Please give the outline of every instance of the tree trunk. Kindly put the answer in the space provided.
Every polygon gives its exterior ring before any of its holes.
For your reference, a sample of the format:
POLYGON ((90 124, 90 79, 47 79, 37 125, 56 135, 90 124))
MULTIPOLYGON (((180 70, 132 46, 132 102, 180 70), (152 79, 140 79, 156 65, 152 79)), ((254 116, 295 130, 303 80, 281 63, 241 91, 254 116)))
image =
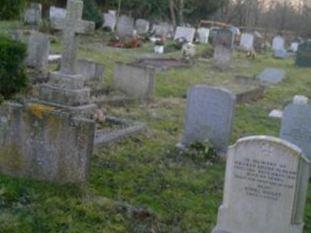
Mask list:
POLYGON ((174 28, 176 28, 176 18, 174 6, 174 0, 169 0, 169 6, 170 10, 171 18, 174 28))

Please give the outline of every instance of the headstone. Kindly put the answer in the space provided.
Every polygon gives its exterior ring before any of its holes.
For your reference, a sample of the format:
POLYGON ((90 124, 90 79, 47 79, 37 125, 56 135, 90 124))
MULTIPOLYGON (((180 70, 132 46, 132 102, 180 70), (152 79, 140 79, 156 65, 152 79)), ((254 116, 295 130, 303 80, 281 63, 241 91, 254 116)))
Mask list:
POLYGON ((272 47, 273 50, 285 50, 285 42, 284 38, 280 36, 277 36, 273 38, 272 47))
POLYGON ((123 92, 128 96, 136 99, 143 100, 148 100, 152 98, 154 93, 155 81, 155 69, 146 67, 142 67, 133 65, 120 63, 116 63, 114 80, 113 85, 114 83, 114 88, 123 92))
POLYGON ((114 32, 116 25, 117 19, 116 12, 114 11, 109 11, 108 13, 104 13, 103 15, 104 19, 104 22, 103 27, 106 28, 110 28, 112 32, 113 30, 114 32))
POLYGON ((85 87, 84 84, 85 80, 82 75, 76 73, 76 56, 77 42, 76 33, 85 33, 94 30, 95 26, 94 22, 84 21, 82 19, 83 2, 80 0, 67 0, 67 13, 64 21, 60 21, 56 28, 63 30, 63 36, 62 45, 64 49, 62 56, 60 71, 50 73, 49 82, 40 86, 39 91, 39 101, 45 104, 62 108, 75 113, 79 113, 87 115, 92 113, 96 107, 96 105, 92 104, 90 98, 90 89, 85 87))
POLYGON ((49 15, 50 21, 52 25, 53 28, 53 25, 57 25, 64 21, 65 20, 67 12, 67 10, 65 9, 52 6, 51 6, 49 10, 49 15))
POLYGON ((302 154, 299 148, 283 140, 277 138, 264 136, 256 136, 241 139, 233 146, 229 148, 227 163, 225 182, 223 203, 219 209, 217 225, 212 233, 303 233, 303 225, 304 209, 307 193, 310 161, 302 154))
POLYGON ((290 48, 291 51, 295 53, 298 51, 299 43, 297 42, 292 42, 290 48))
POLYGON ((187 105, 184 134, 182 139, 181 144, 187 147, 192 144, 198 142, 204 143, 208 141, 213 144, 217 152, 221 155, 225 155, 230 141, 236 98, 231 92, 225 89, 211 87, 203 85, 197 85, 190 89, 187 96, 187 105))
POLYGON ((82 75, 83 78, 87 81, 94 81, 101 82, 103 81, 104 73, 104 65, 102 64, 87 60, 83 60, 81 59, 77 61, 76 72, 78 74, 82 75))
POLYGON ((282 124, 280 133, 280 137, 294 144, 303 150, 305 156, 310 160, 311 158, 311 106, 306 103, 306 99, 302 100, 301 97, 295 97, 294 103, 288 105, 284 110, 282 124))
POLYGON ((254 49, 254 35, 249 33, 244 33, 241 35, 240 46, 241 48, 247 51, 250 51, 254 49))
POLYGON ((264 38, 262 34, 256 31, 254 33, 254 47, 255 51, 259 53, 262 52, 262 51, 264 47, 264 38))
POLYGON ((48 60, 50 44, 49 40, 49 36, 39 32, 33 31, 32 31, 29 39, 28 42, 27 54, 28 54, 25 62, 27 66, 31 67, 43 73, 47 74, 48 70, 48 60))
POLYGON ((216 31, 213 37, 213 43, 214 47, 218 46, 222 46, 229 49, 233 49, 234 43, 234 35, 232 31, 230 30, 224 29, 220 29, 216 31))
POLYGON ((309 100, 308 97, 301 95, 297 95, 295 96, 294 96, 293 100, 293 104, 304 105, 308 104, 309 100))
POLYGON ((42 5, 38 3, 31 3, 29 7, 29 8, 26 9, 24 15, 24 21, 26 24, 33 25, 39 25, 41 23, 42 17, 42 5))
POLYGON ((216 45, 214 49, 214 54, 213 56, 214 64, 218 69, 223 70, 227 69, 230 67, 232 58, 232 49, 227 48, 227 47, 220 45, 216 45))
POLYGON ((286 75, 284 70, 273 68, 266 68, 258 77, 257 75, 257 79, 259 79, 262 84, 269 85, 274 85, 279 83, 285 79, 285 75, 286 75))
POLYGON ((195 28, 183 27, 177 27, 176 32, 174 38, 174 40, 176 40, 184 38, 187 42, 191 42, 192 43, 194 39, 195 35, 195 28))
POLYGON ((134 19, 125 15, 122 15, 119 19, 117 23, 116 30, 117 35, 122 38, 127 37, 131 37, 133 36, 134 28, 134 19))
POLYGON ((159 23, 161 24, 157 24, 153 25, 153 27, 152 31, 154 32, 155 36, 164 37, 171 37, 174 30, 174 27, 171 25, 167 23, 159 23))
POLYGON ((148 33, 150 28, 150 24, 149 21, 148 21, 144 19, 137 19, 135 23, 135 29, 136 29, 138 34, 144 34, 148 33))
POLYGON ((277 49, 279 50, 274 50, 274 57, 282 59, 286 58, 288 55, 287 51, 284 49, 277 49))
POLYGON ((20 177, 27 177, 39 180, 49 181, 63 183, 79 183, 87 181, 89 170, 90 159, 92 154, 95 131, 95 122, 81 118, 72 117, 70 114, 55 110, 50 107, 36 104, 28 105, 6 103, 0 106, 0 172, 8 175, 20 177))
POLYGON ((209 38, 210 30, 207 28, 200 28, 197 30, 198 40, 199 42, 203 44, 208 44, 209 40, 209 38))
POLYGON ((302 67, 311 67, 311 40, 309 40, 299 45, 296 58, 296 65, 302 67))

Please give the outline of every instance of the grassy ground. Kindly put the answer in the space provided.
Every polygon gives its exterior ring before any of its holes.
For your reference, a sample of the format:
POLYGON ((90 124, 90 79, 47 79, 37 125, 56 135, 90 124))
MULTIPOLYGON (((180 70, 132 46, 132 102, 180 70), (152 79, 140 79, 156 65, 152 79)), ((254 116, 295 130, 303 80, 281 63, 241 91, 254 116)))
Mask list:
MULTIPOLYGON (((202 83, 225 86, 235 91, 238 87, 231 85, 233 77, 238 74, 253 76, 266 67, 277 67, 286 70, 287 78, 283 83, 267 90, 264 98, 254 103, 237 106, 232 139, 232 143, 242 136, 264 134, 278 136, 280 122, 266 117, 272 108, 283 108, 295 94, 302 94, 311 98, 311 69, 296 68, 292 60, 278 60, 271 58, 269 54, 260 56, 254 61, 248 61, 242 54, 235 54, 235 61, 232 69, 222 72, 215 70, 209 62, 197 62, 191 69, 179 69, 157 74, 155 101, 146 105, 134 105, 122 107, 107 106, 108 112, 113 115, 125 117, 146 122, 150 128, 142 135, 127 139, 118 144, 96 150, 92 159, 89 183, 81 187, 55 185, 39 182, 0 176, 0 233, 82 232, 127 233, 154 233, 158 232, 177 233, 203 233, 211 231, 216 222, 218 208, 221 203, 225 168, 224 162, 213 160, 204 148, 183 154, 176 151, 175 146, 182 134, 185 106, 185 93, 192 85, 202 83)), ((105 63, 105 85, 109 86, 112 80, 115 60, 128 62, 145 55, 151 49, 148 45, 143 48, 135 50, 127 50, 108 48, 95 49, 82 47, 79 51, 79 56, 105 63)), ((309 191, 305 214, 306 232, 311 232, 311 188, 309 191)), ((54 51, 60 51, 59 45, 53 45, 54 51)), ((180 53, 173 53, 168 56, 178 57, 180 53)), ((206 49, 201 46, 200 50, 206 49)))

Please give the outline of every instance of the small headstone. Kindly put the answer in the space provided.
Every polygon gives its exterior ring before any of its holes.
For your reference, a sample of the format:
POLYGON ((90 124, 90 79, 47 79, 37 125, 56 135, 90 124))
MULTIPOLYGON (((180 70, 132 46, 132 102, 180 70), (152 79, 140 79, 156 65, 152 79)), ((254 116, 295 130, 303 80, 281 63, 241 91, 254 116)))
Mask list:
POLYGON ((311 40, 309 40, 299 45, 296 58, 296 65, 302 67, 311 67, 311 40))
POLYGON ((221 45, 216 45, 214 49, 214 54, 213 56, 214 64, 218 69, 223 70, 227 69, 230 67, 232 58, 232 49, 226 47, 221 45))
POLYGON ((244 33, 241 35, 240 46, 241 48, 247 51, 249 51, 253 50, 254 46, 254 35, 249 33, 244 33))
POLYGON ((42 17, 42 5, 38 3, 31 3, 29 7, 29 8, 26 9, 24 15, 24 21, 26 24, 33 25, 39 25, 41 23, 42 17))
POLYGON ((83 60, 81 59, 77 61, 76 69, 76 73, 82 75, 83 78, 87 81, 96 81, 100 82, 103 81, 104 71, 104 65, 102 64, 87 60, 83 60))
POLYGON ((192 43, 194 39, 195 35, 195 28, 183 27, 177 27, 176 32, 174 38, 174 40, 182 39, 184 38, 187 42, 191 42, 192 43))
POLYGON ((197 30, 198 40, 199 42, 203 44, 208 44, 209 40, 209 36, 210 30, 207 28, 200 28, 197 30))
POLYGON ((52 6, 51 6, 49 11, 49 15, 50 21, 52 25, 54 24, 58 24, 58 23, 63 21, 64 20, 65 20, 67 12, 67 10, 65 9, 52 6))
POLYGON ((181 143, 183 145, 188 146, 194 143, 199 142, 204 143, 208 141, 212 143, 215 148, 220 155, 226 155, 228 145, 230 141, 235 104, 236 98, 231 92, 225 89, 211 87, 203 85, 196 85, 188 91, 187 101, 187 105, 184 134, 181 143))
POLYGON ((213 231, 213 233, 289 233, 303 233, 303 225, 304 210, 307 194, 310 161, 304 156, 299 148, 283 140, 277 138, 265 136, 256 136, 241 139, 233 146, 229 148, 227 163, 223 202, 219 209, 217 225, 213 231))
POLYGON ((164 37, 171 37, 174 30, 174 27, 171 25, 167 23, 162 23, 158 24, 154 24, 152 30, 155 36, 164 37))
POLYGON ((277 49, 279 50, 274 50, 274 57, 282 59, 286 58, 288 55, 287 51, 284 49, 277 49))
POLYGON ((285 42, 284 38, 280 36, 277 36, 273 38, 272 47, 273 50, 285 50, 285 42))
POLYGON ((292 42, 290 48, 291 51, 295 53, 298 51, 299 43, 297 42, 292 42))
POLYGON ((135 29, 136 29, 138 34, 144 34, 148 33, 150 28, 150 24, 149 21, 148 21, 144 19, 137 19, 135 23, 135 29))
POLYGON ((33 31, 32 31, 30 37, 28 41, 28 47, 27 52, 28 54, 25 62, 27 66, 34 68, 34 69, 44 73, 48 73, 48 60, 50 44, 49 40, 49 36, 39 32, 33 31))
POLYGON ((285 71, 280 69, 270 68, 266 68, 258 77, 257 75, 257 79, 259 79, 262 84, 269 85, 274 85, 280 83, 284 78, 285 80, 285 71))
POLYGON ((136 99, 143 100, 148 100, 152 98, 154 93, 155 81, 155 69, 146 67, 142 67, 128 64, 117 63, 115 69, 114 83, 114 88, 123 92, 128 96, 136 99))
POLYGON ((122 38, 127 37, 131 37, 133 36, 134 28, 134 19, 125 15, 122 15, 118 20, 116 28, 116 32, 118 36, 122 38))
POLYGON ((103 27, 106 28, 110 28, 112 32, 113 31, 114 31, 116 26, 117 20, 116 12, 114 11, 109 11, 108 13, 104 13, 103 15, 104 19, 104 22, 103 27))

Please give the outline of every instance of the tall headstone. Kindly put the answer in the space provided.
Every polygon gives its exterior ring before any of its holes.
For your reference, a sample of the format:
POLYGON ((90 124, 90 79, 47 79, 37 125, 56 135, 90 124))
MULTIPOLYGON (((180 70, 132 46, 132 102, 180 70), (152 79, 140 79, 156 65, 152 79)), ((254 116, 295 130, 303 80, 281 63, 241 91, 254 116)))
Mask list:
POLYGON ((42 5, 38 3, 31 3, 29 7, 25 10, 24 17, 24 21, 26 24, 33 25, 39 25, 41 23, 42 17, 42 5))
POLYGON ((112 32, 113 31, 114 31, 116 26, 117 20, 117 18, 116 11, 114 11, 110 10, 108 13, 104 13, 103 15, 104 19, 104 22, 103 27, 106 28, 110 28, 112 32))
POLYGON ((283 37, 281 36, 277 36, 273 38, 272 47, 273 50, 285 50, 285 41, 283 37))
POLYGON ((203 44, 208 44, 209 40, 209 38, 210 30, 207 28, 199 28, 197 31, 198 41, 203 44))
POLYGON ((234 39, 234 35, 232 31, 223 29, 222 30, 218 30, 216 34, 213 36, 214 54, 214 58, 213 56, 215 66, 218 68, 222 70, 227 69, 230 65, 232 57, 234 39))
POLYGON ((213 37, 213 44, 215 47, 220 45, 228 49, 233 49, 234 45, 234 34, 231 30, 227 29, 220 29, 216 31, 213 37))
POLYGON ((296 58, 296 65, 302 67, 311 67, 311 40, 309 40, 299 45, 296 58))
POLYGON ((304 209, 307 193, 310 161, 304 156, 299 148, 283 140, 277 138, 264 136, 256 136, 241 139, 233 146, 229 148, 227 162, 223 202, 219 209, 217 225, 212 233, 303 233, 303 225, 304 209))
POLYGON ((250 33, 244 33, 241 35, 240 46, 241 48, 247 51, 250 51, 254 49, 254 35, 250 33))
POLYGON ((126 37, 130 37, 133 36, 134 28, 134 19, 125 15, 122 15, 118 20, 116 27, 116 32, 118 36, 122 38, 126 37))
POLYGON ((150 28, 150 24, 149 21, 148 21, 144 19, 137 19, 135 23, 135 29, 136 29, 138 34, 144 34, 148 33, 150 28))
POLYGON ((177 27, 176 32, 174 38, 174 40, 176 40, 184 38, 187 42, 191 42, 192 43, 194 39, 195 35, 195 28, 185 27, 177 27))
POLYGON ((184 134, 181 143, 186 147, 194 143, 199 142, 203 143, 207 141, 211 142, 220 155, 225 155, 230 141, 236 98, 231 92, 225 89, 206 86, 204 85, 197 85, 190 89, 187 96, 187 105, 184 134))
POLYGON ((280 137, 292 143, 301 148, 305 156, 311 161, 311 106, 303 100, 303 97, 295 97, 295 103, 289 104, 285 109, 283 113, 282 124, 280 133, 280 137))

